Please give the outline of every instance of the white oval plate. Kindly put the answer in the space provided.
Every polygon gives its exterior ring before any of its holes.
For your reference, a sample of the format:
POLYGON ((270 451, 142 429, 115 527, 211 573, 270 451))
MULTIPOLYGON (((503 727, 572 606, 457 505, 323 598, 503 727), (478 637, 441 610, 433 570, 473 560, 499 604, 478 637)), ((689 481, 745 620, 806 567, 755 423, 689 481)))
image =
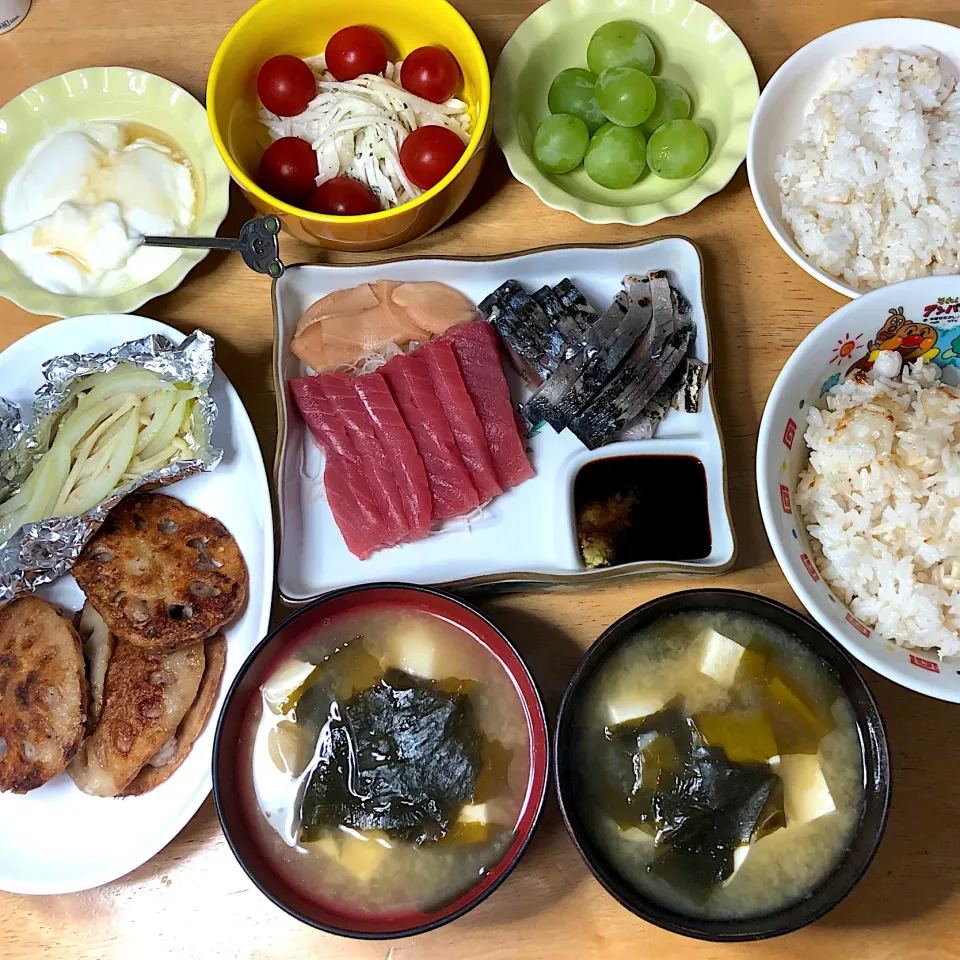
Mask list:
MULTIPOLYGON (((250 577, 247 603, 241 615, 226 630, 228 655, 219 699, 205 729, 181 768, 166 782, 140 798, 93 798, 80 792, 66 773, 27 795, 0 794, 0 890, 28 894, 60 894, 88 889, 120 878, 152 857, 177 835, 198 809, 210 791, 213 736, 222 701, 240 665, 267 632, 273 591, 273 527, 270 494, 260 449, 250 419, 236 391, 218 367, 211 391, 219 409, 213 440, 224 452, 223 461, 213 472, 190 477, 163 490, 220 519, 235 537, 245 557, 250 577)), ((119 343, 158 333, 179 344, 185 335, 162 323, 137 316, 103 315, 66 319, 35 330, 0 354, 0 394, 27 408, 42 380, 41 364, 56 355, 104 351, 119 343)), ((73 611, 82 607, 83 595, 70 575, 37 591, 46 599, 73 611)))

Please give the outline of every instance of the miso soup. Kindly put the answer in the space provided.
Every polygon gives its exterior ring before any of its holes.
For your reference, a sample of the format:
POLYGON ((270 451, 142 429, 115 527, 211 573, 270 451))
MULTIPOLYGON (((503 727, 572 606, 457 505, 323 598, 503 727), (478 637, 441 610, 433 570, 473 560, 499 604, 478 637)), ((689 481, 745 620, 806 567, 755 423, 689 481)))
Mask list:
POLYGON ((853 710, 830 668, 789 633, 763 620, 739 613, 709 611, 664 616, 613 651, 587 684, 573 730, 574 801, 592 838, 626 882, 672 909, 694 918, 741 919, 769 913, 805 896, 831 873, 848 849, 859 818, 864 792, 864 762, 853 710))
POLYGON ((430 911, 453 901, 473 887, 502 858, 514 839, 530 776, 531 748, 524 704, 504 666, 471 635, 449 621, 411 607, 382 603, 341 615, 305 632, 275 665, 251 705, 239 747, 240 783, 251 834, 272 869, 308 898, 356 916, 391 916, 430 911))

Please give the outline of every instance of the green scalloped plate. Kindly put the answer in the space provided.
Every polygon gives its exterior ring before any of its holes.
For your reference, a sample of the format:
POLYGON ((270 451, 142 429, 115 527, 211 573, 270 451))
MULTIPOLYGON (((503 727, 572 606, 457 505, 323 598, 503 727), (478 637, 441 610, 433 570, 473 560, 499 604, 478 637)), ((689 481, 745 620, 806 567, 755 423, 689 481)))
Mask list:
MULTIPOLYGON (((229 201, 229 175, 210 134, 204 107, 188 92, 162 77, 126 67, 91 67, 53 77, 27 89, 0 109, 0 193, 35 144, 52 132, 71 123, 105 119, 143 123, 156 128, 177 144, 192 164, 198 188, 198 211, 192 232, 198 236, 214 236, 227 213, 229 201)), ((183 251, 174 264, 153 280, 110 297, 73 297, 49 292, 26 278, 7 258, 0 253, 0 294, 31 313, 64 317, 91 314, 131 313, 150 299, 173 291, 209 251, 193 249, 183 251)))
POLYGON ((642 225, 686 213, 728 184, 745 157, 750 122, 759 97, 759 86, 754 66, 740 39, 716 13, 694 0, 549 0, 522 23, 502 51, 493 84, 494 132, 513 175, 552 208, 571 212, 587 222, 642 225), (703 125, 711 142, 711 158, 696 177, 677 181, 662 180, 648 171, 630 188, 613 190, 594 184, 581 168, 563 175, 546 175, 534 163, 530 150, 537 125, 548 113, 546 95, 554 76, 565 67, 586 66, 586 46, 594 30, 605 22, 627 19, 637 22, 649 35, 657 53, 656 73, 679 82, 692 94, 694 119, 703 125))

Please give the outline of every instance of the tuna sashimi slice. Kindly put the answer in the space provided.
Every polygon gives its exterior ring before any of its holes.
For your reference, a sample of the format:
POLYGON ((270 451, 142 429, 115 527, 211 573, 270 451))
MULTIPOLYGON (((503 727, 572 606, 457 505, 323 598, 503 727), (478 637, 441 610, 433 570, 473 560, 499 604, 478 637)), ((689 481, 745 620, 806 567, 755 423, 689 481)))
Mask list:
POLYGON ((432 511, 432 502, 426 469, 412 435, 403 418, 385 379, 379 372, 354 378, 352 385, 370 418, 381 446, 390 457, 395 480, 400 492, 410 540, 422 539, 429 534, 432 511))
POLYGON ((488 323, 480 321, 463 324, 450 328, 444 336, 452 345, 469 394, 482 423, 499 482, 505 490, 533 476, 534 472, 525 452, 524 442, 521 438, 507 382, 502 367, 496 330, 488 323))
POLYGON ((305 377, 290 381, 291 392, 308 426, 326 454, 324 481, 327 500, 339 529, 350 552, 362 560, 389 542, 384 522, 368 484, 361 460, 345 428, 325 394, 318 377, 305 377))
POLYGON ((440 339, 426 342, 415 354, 426 362, 433 386, 454 436, 464 463, 483 504, 503 492, 498 481, 483 426, 468 392, 452 344, 448 341, 440 339))
POLYGON ((406 539, 410 529, 405 517, 402 498, 389 457, 377 436, 374 424, 360 397, 354 388, 352 379, 344 374, 325 374, 319 377, 323 392, 344 425, 358 454, 368 481, 368 486, 383 519, 386 531, 393 544, 406 539))
POLYGON ((381 368, 403 418, 410 430, 426 469, 433 506, 433 517, 441 521, 465 515, 475 509, 480 502, 478 493, 465 466, 452 431, 433 387, 425 361, 413 354, 396 356, 381 368))

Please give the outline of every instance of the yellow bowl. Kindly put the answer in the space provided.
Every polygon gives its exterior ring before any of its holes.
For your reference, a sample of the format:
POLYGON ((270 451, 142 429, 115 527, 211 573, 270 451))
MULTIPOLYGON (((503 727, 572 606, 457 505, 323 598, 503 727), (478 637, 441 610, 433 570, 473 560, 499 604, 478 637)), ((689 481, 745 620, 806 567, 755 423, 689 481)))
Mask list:
POLYGON ((212 136, 231 174, 255 208, 263 214, 277 214, 287 232, 311 244, 342 250, 374 251, 398 245, 427 234, 443 224, 462 203, 477 179, 489 141, 490 73, 480 43, 462 15, 447 0, 358 0, 352 3, 318 2, 314 0, 260 0, 229 31, 216 54, 207 83, 207 109, 212 136), (432 44, 446 47, 459 62, 464 81, 461 97, 470 107, 473 136, 458 163, 443 180, 412 202, 370 215, 342 217, 319 214, 282 202, 256 184, 260 156, 271 141, 266 127, 260 122, 256 78, 261 65, 275 54, 290 54, 302 57, 321 55, 329 38, 338 30, 354 24, 368 25, 385 34, 393 56, 403 57, 419 46, 432 44))
MULTIPOLYGON (((229 176, 211 140, 202 105, 184 89, 161 77, 125 67, 97 67, 78 70, 48 79, 27 89, 0 109, 0 194, 32 148, 52 132, 71 123, 106 119, 142 123, 158 130, 181 148, 193 167, 198 195, 197 216, 191 232, 199 236, 213 236, 226 215, 229 202, 229 176)), ((208 250, 184 250, 174 264, 153 280, 109 297, 75 297, 49 292, 24 276, 4 255, 0 254, 0 294, 31 313, 64 317, 77 315, 130 313, 153 298, 170 292, 181 283, 189 271, 207 255, 208 250)))

